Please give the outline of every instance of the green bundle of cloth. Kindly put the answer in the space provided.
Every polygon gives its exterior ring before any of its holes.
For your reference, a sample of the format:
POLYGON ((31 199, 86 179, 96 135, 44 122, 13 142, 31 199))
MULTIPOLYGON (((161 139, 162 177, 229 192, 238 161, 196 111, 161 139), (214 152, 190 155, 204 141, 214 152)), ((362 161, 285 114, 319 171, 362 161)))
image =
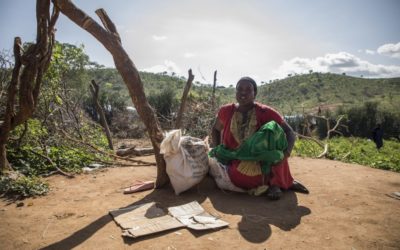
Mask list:
POLYGON ((284 152, 288 145, 285 133, 281 127, 274 121, 270 121, 262 126, 257 132, 243 142, 238 149, 232 150, 228 149, 222 144, 218 145, 209 152, 209 156, 217 158, 219 162, 226 165, 232 160, 259 161, 261 162, 262 173, 269 173, 271 166, 281 161, 284 157, 284 152))

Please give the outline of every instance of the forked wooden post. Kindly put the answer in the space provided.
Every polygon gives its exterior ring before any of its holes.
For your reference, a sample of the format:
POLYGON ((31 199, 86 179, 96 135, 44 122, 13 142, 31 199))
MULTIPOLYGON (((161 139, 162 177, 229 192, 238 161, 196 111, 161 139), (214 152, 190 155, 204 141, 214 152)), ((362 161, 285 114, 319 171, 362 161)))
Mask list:
POLYGON ((192 85, 193 79, 194 81, 194 76, 191 69, 189 69, 188 74, 188 79, 187 81, 182 95, 180 107, 177 117, 176 121, 175 126, 176 129, 180 129, 182 126, 183 115, 185 111, 187 98, 189 92, 192 85))

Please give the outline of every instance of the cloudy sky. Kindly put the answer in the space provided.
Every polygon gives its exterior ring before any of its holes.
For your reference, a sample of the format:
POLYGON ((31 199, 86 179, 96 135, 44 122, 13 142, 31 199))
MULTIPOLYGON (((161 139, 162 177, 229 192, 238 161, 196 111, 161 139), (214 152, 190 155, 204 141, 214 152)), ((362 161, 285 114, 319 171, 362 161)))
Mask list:
MULTIPOLYGON (((400 77, 400 0, 291 0, 260 1, 250 0, 163 0, 74 0, 75 4, 97 20, 94 11, 99 8, 104 8, 117 26, 124 47, 139 70, 154 72, 173 72, 186 77, 189 67, 194 71, 196 81, 212 83, 214 70, 218 71, 218 84, 227 86, 235 83, 241 76, 248 75, 260 82, 286 77, 288 74, 305 73, 311 70, 321 72, 345 73, 349 75, 373 78, 384 77, 400 77)), ((36 38, 35 0, 0 0, 0 50, 11 50, 14 36, 20 36, 23 41, 32 41, 36 38)), ((61 14, 57 26, 56 40, 77 45, 84 43, 86 52, 92 60, 109 67, 114 67, 110 54, 89 34, 61 14)))

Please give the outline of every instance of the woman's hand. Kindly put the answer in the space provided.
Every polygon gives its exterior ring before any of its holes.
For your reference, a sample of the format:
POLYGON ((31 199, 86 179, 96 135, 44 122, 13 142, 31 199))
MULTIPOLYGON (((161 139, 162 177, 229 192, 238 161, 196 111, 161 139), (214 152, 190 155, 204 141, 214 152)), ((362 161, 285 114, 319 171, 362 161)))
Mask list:
POLYGON ((216 118, 215 122, 212 129, 212 138, 211 143, 212 141, 211 147, 215 147, 219 145, 221 142, 221 130, 223 129, 223 125, 222 124, 218 118, 216 118))
POLYGON ((283 122, 283 124, 281 124, 281 126, 283 129, 286 135, 287 143, 288 141, 288 146, 286 150, 284 152, 285 157, 290 157, 292 149, 293 149, 295 143, 296 137, 296 136, 293 130, 287 122, 283 122))
POLYGON ((287 150, 285 150, 284 153, 284 158, 289 158, 291 154, 291 152, 287 150))

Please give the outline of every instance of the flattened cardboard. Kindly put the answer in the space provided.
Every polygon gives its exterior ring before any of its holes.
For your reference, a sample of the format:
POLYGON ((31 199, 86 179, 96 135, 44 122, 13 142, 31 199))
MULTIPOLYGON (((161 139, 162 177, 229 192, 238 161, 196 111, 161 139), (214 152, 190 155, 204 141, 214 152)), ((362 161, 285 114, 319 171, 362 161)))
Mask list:
POLYGON ((150 203, 142 204, 121 209, 110 211, 110 213, 113 217, 115 221, 123 230, 123 235, 126 236, 135 238, 137 237, 181 227, 185 226, 173 217, 166 215, 164 211, 156 206, 155 201, 150 203))
POLYGON ((196 230, 202 230, 220 228, 228 225, 228 223, 217 218, 209 214, 202 208, 198 202, 195 201, 190 203, 178 206, 168 208, 169 214, 166 214, 162 209, 158 208, 154 202, 148 203, 110 211, 110 213, 116 222, 123 230, 122 235, 134 238, 155 233, 169 230, 177 228, 187 227, 196 230))
POLYGON ((230 224, 217 218, 213 216, 208 213, 202 208, 198 202, 194 201, 193 202, 179 206, 173 207, 168 208, 169 214, 170 214, 177 219, 183 224, 192 229, 196 230, 200 230, 213 229, 223 227, 230 224))

